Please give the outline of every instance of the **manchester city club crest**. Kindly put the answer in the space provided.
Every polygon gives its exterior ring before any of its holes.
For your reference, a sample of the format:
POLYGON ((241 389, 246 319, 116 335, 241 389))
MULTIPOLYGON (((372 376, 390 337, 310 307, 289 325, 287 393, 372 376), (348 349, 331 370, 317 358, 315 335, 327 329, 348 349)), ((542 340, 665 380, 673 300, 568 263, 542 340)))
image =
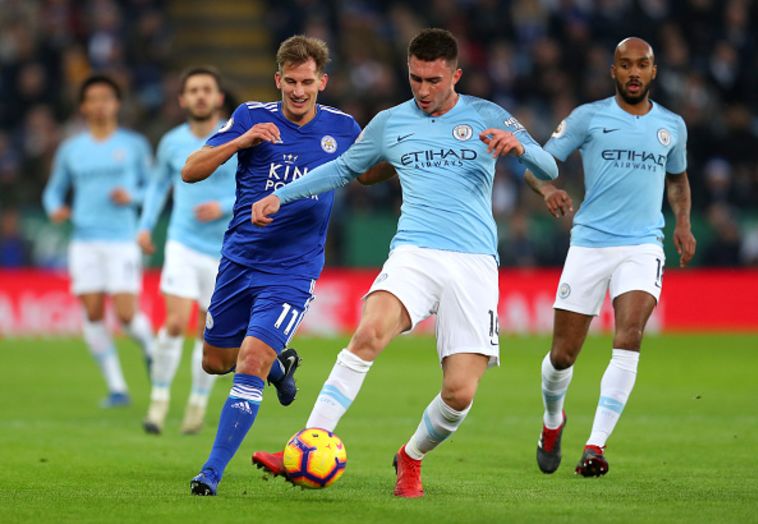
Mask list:
POLYGON ((457 140, 462 141, 466 141, 470 139, 473 135, 473 129, 470 125, 466 124, 461 124, 454 127, 453 131, 453 135, 457 140))
POLYGON ((571 292, 571 288, 569 284, 564 282, 560 284, 558 292, 560 298, 563 299, 567 298, 570 294, 571 292))
POLYGON ((659 141, 662 145, 667 146, 670 144, 671 140, 671 136, 668 130, 664 128, 660 128, 657 133, 657 137, 659 141))
POLYGON ((337 149, 337 142, 333 137, 329 135, 324 135, 321 140, 321 146, 323 150, 327 153, 335 153, 337 149))

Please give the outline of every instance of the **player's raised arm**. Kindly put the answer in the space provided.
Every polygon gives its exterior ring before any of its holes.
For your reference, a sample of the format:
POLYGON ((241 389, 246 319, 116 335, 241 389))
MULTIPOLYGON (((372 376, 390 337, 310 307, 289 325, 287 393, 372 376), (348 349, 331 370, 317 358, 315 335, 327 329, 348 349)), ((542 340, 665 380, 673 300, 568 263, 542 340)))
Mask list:
POLYGON ((308 175, 288 184, 253 204, 251 221, 256 225, 261 226, 269 225, 273 219, 269 217, 278 211, 280 206, 289 202, 323 193, 343 186, 363 174, 383 160, 383 140, 385 123, 389 115, 388 111, 383 111, 372 119, 350 148, 336 159, 322 165, 311 171, 308 175))
POLYGON ((191 154, 187 159, 181 173, 183 181, 190 183, 198 182, 207 178, 220 166, 240 150, 256 146, 264 141, 272 143, 280 142, 281 138, 279 128, 273 122, 254 123, 250 121, 249 112, 246 104, 242 104, 236 110, 228 122, 212 137, 208 141, 207 145, 191 154))
POLYGON ((510 154, 514 154, 520 162, 533 172, 536 177, 545 180, 557 179, 558 173, 556 162, 552 155, 547 152, 534 140, 520 123, 506 111, 491 103, 490 127, 480 133, 479 139, 487 145, 487 152, 496 158, 510 154))
POLYGON ((679 174, 666 173, 666 186, 667 198, 675 217, 675 226, 673 234, 673 241, 676 249, 680 257, 680 267, 685 267, 691 260, 695 254, 696 246, 696 240, 691 230, 690 214, 691 208, 691 195, 687 172, 679 174))
POLYGON ((524 179, 527 184, 532 190, 543 198, 549 212, 557 218, 574 212, 572 200, 566 191, 558 188, 550 182, 540 180, 536 178, 532 172, 527 169, 524 173, 524 179))

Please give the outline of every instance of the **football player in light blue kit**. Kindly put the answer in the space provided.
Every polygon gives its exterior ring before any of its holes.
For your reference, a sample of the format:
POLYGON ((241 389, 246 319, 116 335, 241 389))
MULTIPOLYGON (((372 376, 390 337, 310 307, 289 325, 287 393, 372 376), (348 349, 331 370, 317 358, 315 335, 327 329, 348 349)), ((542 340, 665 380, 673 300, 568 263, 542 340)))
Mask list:
MULTIPOLYGON (((499 360, 498 309, 497 235, 491 207, 496 158, 512 154, 541 177, 551 180, 557 176, 556 163, 509 113, 492 102, 456 93, 455 86, 463 73, 457 66, 457 41, 450 32, 439 29, 425 29, 412 39, 408 52, 409 81, 414 98, 376 115, 353 146, 338 158, 253 205, 254 223, 277 225, 279 205, 340 187, 382 159, 390 162, 398 173, 403 193, 401 215, 388 259, 366 296, 361 321, 347 348, 342 350, 317 399, 306 426, 333 430, 356 396, 373 361, 394 337, 410 330, 430 315, 437 314, 437 349, 443 372, 442 390, 429 404, 415 433, 395 456, 397 479, 394 494, 403 497, 422 497, 421 459, 456 430, 468 414, 480 379, 487 368, 499 360)), ((274 473, 281 473, 281 455, 256 452, 252 460, 274 473)))
POLYGON ((180 172, 188 156, 203 145, 221 127, 220 112, 224 100, 219 73, 211 67, 194 67, 183 73, 180 86, 179 105, 187 113, 187 122, 169 131, 159 143, 155 168, 147 190, 139 227, 138 243, 147 254, 156 251, 150 235, 164 206, 169 191, 173 189, 173 204, 160 286, 166 303, 166 322, 157 334, 153 357, 151 402, 143 426, 148 433, 161 434, 169 407, 170 390, 181 356, 184 337, 194 302, 198 304, 198 324, 200 331, 192 353, 192 387, 181 428, 184 434, 196 433, 202 428, 208 397, 216 377, 202 370, 203 341, 202 334, 218 268, 223 236, 231 217, 235 198, 236 160, 220 165, 213 177, 193 185, 183 183, 180 172))
POLYGON ((143 136, 117 126, 121 95, 118 85, 107 76, 95 75, 86 80, 80 90, 80 108, 88 130, 64 141, 57 151, 51 176, 43 194, 43 206, 53 222, 58 223, 71 219, 73 226, 72 240, 69 249, 69 268, 72 292, 77 295, 85 310, 83 329, 84 338, 105 377, 109 394, 101 405, 108 407, 127 405, 130 400, 114 343, 104 321, 106 293, 111 296, 116 315, 128 335, 139 343, 149 365, 152 340, 152 329, 149 320, 138 308, 138 294, 141 288, 141 257, 135 238, 138 217, 136 207, 141 202, 151 161, 150 146, 143 136), (73 189, 73 212, 66 203, 68 190, 73 189))
MULTIPOLYGON (((686 169, 686 149, 687 131, 683 119, 649 99, 649 88, 656 74, 654 54, 649 44, 638 38, 626 38, 616 48, 611 73, 616 85, 616 96, 578 107, 557 128, 544 148, 562 162, 577 148, 582 156, 586 191, 585 197, 574 219, 570 246, 557 291, 552 348, 542 362, 543 427, 537 447, 537 462, 542 472, 551 473, 558 468, 561 458, 561 436, 567 420, 562 407, 573 372, 573 365, 581 349, 593 317, 598 314, 606 294, 610 292, 615 314, 615 330, 611 361, 601 381, 599 401, 590 435, 575 471, 585 477, 604 475, 609 470, 604 449, 634 386, 642 338, 646 324, 660 296, 665 259, 662 248, 664 219, 661 210, 664 186, 676 220, 673 238, 682 268, 692 259, 696 244, 690 228, 690 190, 686 169)), ((526 181, 543 196, 552 215, 559 216, 573 211, 571 200, 565 192, 526 173, 526 181)))

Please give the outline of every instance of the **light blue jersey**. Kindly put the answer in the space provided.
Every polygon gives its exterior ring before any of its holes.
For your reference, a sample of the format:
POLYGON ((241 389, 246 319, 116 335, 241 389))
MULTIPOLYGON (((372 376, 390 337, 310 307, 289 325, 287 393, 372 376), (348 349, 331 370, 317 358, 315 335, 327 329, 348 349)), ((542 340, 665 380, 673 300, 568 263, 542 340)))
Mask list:
POLYGON ((185 123, 176 127, 164 135, 158 146, 156 163, 146 192, 145 201, 139 225, 140 230, 152 230, 165 204, 169 190, 173 185, 173 205, 168 232, 168 239, 173 240, 202 253, 215 257, 220 257, 222 240, 231 217, 235 199, 235 176, 237 165, 236 159, 231 159, 220 166, 211 177, 193 184, 184 183, 181 178, 181 170, 190 154, 204 146, 207 139, 215 134, 217 129, 207 136, 198 137, 192 133, 189 125, 185 123), (218 202, 224 215, 218 219, 210 222, 201 222, 195 216, 195 206, 212 201, 218 202))
POLYGON ((65 140, 56 152, 52 173, 43 194, 43 204, 48 215, 64 206, 68 189, 73 189, 72 223, 74 239, 89 241, 135 241, 137 221, 137 206, 141 204, 151 162, 150 146, 144 137, 131 131, 119 128, 105 140, 96 140, 88 131, 65 140), (119 205, 112 200, 111 193, 118 188, 122 188, 128 192, 132 200, 129 205, 119 205))
POLYGON ((550 180, 558 176, 555 160, 537 144, 516 119, 498 105, 475 97, 460 95, 455 106, 442 116, 430 116, 419 109, 413 99, 377 114, 368 125, 351 148, 337 159, 314 170, 308 175, 274 192, 284 203, 342 186, 383 160, 392 164, 399 177, 403 194, 403 202, 397 230, 390 248, 406 245, 459 252, 497 256, 497 233, 492 211, 492 190, 496 161, 487 151, 487 147, 478 137, 487 128, 500 128, 514 133, 525 147, 525 154, 519 159, 539 177, 550 180))
POLYGON ((585 197, 575 217, 570 244, 585 247, 603 247, 653 243, 662 244, 664 220, 662 212, 662 204, 666 173, 680 174, 687 170, 686 151, 687 131, 683 118, 654 103, 648 114, 640 116, 633 115, 621 109, 614 96, 606 99, 577 107, 559 126, 545 146, 546 150, 563 162, 576 148, 580 151, 583 163, 585 184, 585 197))

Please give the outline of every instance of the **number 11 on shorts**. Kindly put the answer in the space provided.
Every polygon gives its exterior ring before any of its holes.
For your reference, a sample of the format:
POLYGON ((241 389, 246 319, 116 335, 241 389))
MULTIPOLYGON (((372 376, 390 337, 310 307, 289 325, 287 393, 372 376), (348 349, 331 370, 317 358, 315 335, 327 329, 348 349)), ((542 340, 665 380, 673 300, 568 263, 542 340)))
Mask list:
POLYGON ((282 311, 274 324, 275 329, 279 329, 287 318, 289 314, 290 316, 289 321, 283 331, 285 335, 289 334, 294 326, 299 315, 299 311, 291 306, 291 305, 285 302, 282 306, 282 311))

